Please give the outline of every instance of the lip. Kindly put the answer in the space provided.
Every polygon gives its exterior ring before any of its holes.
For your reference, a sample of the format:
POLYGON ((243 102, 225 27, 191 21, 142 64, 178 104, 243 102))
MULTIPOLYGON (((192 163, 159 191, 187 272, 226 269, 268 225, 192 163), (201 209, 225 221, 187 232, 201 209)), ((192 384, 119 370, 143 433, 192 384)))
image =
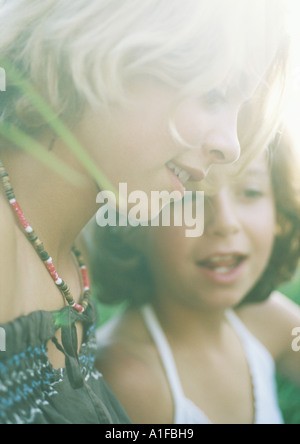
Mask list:
POLYGON ((207 174, 203 171, 189 166, 187 166, 177 162, 174 162, 177 166, 186 171, 191 175, 189 181, 196 182, 200 182, 204 180, 207 174))
POLYGON ((186 189, 183 184, 173 171, 167 166, 166 167, 167 169, 171 179, 174 189, 174 191, 178 191, 181 195, 183 199, 186 189))
POLYGON ((208 279, 216 284, 223 285, 228 285, 233 284, 241 278, 244 273, 248 260, 248 256, 244 254, 238 253, 221 253, 215 254, 210 256, 203 261, 197 261, 196 264, 198 269, 201 274, 206 276, 208 279), (204 262, 209 260, 210 258, 215 257, 236 256, 241 256, 242 258, 241 262, 234 268, 226 273, 221 273, 209 268, 204 266, 199 262, 204 262))
MULTIPOLYGON (((206 173, 200 170, 187 166, 184 165, 180 163, 171 161, 173 164, 177 166, 181 169, 187 172, 190 176, 188 182, 200 182, 205 179, 206 175, 206 173)), ((179 191, 183 197, 186 190, 185 186, 184 185, 172 169, 166 164, 166 167, 170 175, 175 191, 179 191)))

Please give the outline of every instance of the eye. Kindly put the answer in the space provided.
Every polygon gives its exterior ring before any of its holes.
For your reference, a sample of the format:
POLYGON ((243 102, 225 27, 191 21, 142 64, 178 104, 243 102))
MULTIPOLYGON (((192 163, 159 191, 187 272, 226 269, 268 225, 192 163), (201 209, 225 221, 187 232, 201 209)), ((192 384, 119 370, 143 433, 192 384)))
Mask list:
POLYGON ((203 95, 202 100, 206 107, 214 107, 221 104, 226 103, 226 98, 222 91, 217 89, 214 89, 203 95))
POLYGON ((242 196, 247 199, 252 200, 257 200, 262 198, 266 195, 265 194, 263 191, 263 190, 256 188, 246 188, 242 190, 242 196))

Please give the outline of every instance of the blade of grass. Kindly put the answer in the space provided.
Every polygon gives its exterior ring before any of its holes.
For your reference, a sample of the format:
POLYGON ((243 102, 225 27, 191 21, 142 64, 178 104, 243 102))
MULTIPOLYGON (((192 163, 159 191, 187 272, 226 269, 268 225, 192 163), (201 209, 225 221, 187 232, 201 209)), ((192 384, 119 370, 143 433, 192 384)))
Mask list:
POLYGON ((9 141, 20 148, 27 152, 32 156, 51 169, 63 178, 69 181, 74 185, 84 185, 87 180, 84 176, 77 172, 60 159, 57 158, 53 153, 45 151, 42 145, 15 126, 6 124, 2 122, 0 125, 0 134, 9 141))
POLYGON ((18 71, 6 60, 1 60, 0 63, 5 68, 7 75, 28 98, 35 108, 44 119, 45 121, 69 148, 96 182, 102 191, 103 190, 112 191, 115 195, 119 202, 119 193, 112 184, 100 170, 93 160, 83 148, 71 132, 41 96, 33 87, 29 82, 22 78, 18 71))

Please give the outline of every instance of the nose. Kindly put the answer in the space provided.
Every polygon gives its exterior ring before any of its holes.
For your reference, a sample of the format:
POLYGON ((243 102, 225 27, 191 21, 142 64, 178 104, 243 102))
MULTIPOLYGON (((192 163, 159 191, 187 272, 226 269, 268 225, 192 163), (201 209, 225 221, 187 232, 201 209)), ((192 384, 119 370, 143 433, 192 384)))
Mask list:
POLYGON ((212 236, 223 237, 223 238, 235 235, 240 232, 240 225, 237 213, 233 203, 227 190, 223 190, 216 196, 210 199, 209 206, 205 211, 208 216, 206 218, 206 233, 212 236))
POLYGON ((238 120, 238 113, 233 111, 224 116, 223 112, 216 121, 213 127, 207 136, 204 147, 209 167, 213 164, 228 164, 236 162, 239 158, 241 153, 241 149, 238 134, 237 124, 238 120))

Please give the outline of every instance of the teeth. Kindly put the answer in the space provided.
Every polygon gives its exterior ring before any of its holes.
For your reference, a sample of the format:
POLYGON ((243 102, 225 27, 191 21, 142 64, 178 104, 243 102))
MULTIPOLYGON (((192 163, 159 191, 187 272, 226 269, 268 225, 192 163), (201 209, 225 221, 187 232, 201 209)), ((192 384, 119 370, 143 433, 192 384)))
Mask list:
POLYGON ((182 183, 184 183, 188 181, 190 179, 191 175, 187 172, 183 170, 181 170, 178 176, 182 183))
POLYGON ((179 167, 172 162, 168 162, 167 165, 175 174, 183 184, 188 181, 191 177, 191 174, 184 170, 179 167))
POLYGON ((233 267, 226 267, 214 268, 214 271, 217 273, 222 274, 226 274, 232 271, 235 267, 235 266, 233 267))
POLYGON ((215 256, 204 262, 199 262, 199 266, 200 265, 215 271, 216 272, 221 274, 225 274, 230 272, 236 268, 241 262, 244 259, 240 256, 234 255, 229 255, 225 256, 215 256))
POLYGON ((230 261, 232 261, 236 259, 236 256, 232 255, 227 255, 229 256, 216 256, 209 259, 209 262, 214 263, 230 261))

